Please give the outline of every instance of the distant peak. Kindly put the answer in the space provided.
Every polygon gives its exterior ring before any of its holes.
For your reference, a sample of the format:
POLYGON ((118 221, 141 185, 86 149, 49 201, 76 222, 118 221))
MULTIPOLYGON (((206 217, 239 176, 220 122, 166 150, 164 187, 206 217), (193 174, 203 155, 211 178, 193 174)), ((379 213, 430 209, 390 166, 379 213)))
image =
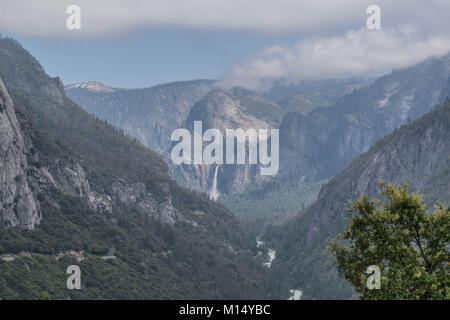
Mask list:
POLYGON ((104 84, 100 82, 91 80, 91 81, 68 85, 67 84, 66 89, 85 89, 92 92, 99 93, 103 93, 112 92, 116 91, 113 88, 109 87, 104 84))

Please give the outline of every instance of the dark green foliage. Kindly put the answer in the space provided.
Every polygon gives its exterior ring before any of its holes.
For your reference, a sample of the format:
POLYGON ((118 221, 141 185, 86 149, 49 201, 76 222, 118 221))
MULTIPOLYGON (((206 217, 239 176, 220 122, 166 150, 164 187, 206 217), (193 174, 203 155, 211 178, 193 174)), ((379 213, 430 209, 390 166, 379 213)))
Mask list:
POLYGON ((17 254, 16 260, 10 261, 0 261, 0 297, 4 299, 40 299, 42 291, 48 292, 53 299, 174 299, 179 298, 194 299, 261 297, 262 268, 258 271, 247 257, 248 253, 239 251, 234 256, 224 247, 220 237, 212 232, 223 230, 225 226, 216 226, 211 232, 199 233, 197 228, 189 224, 180 224, 174 227, 153 220, 134 211, 118 211, 107 217, 92 212, 80 205, 79 199, 62 195, 56 191, 50 198, 41 202, 45 216, 40 226, 33 231, 23 232, 16 229, 8 229, 0 232, 0 254, 17 254), (82 272, 82 291, 66 289, 67 267, 72 264, 79 265, 82 272), (82 261, 77 261, 69 255, 55 259, 61 253, 67 253, 71 251, 81 253, 86 259, 82 261), (115 248, 116 259, 106 260, 102 259, 111 247, 115 248), (18 255, 22 252, 31 252, 31 257, 18 255))
POLYGON ((382 189, 382 194, 388 197, 388 203, 376 199, 368 201, 367 196, 363 195, 352 205, 350 217, 345 231, 337 236, 336 240, 330 242, 329 249, 335 256, 341 274, 351 283, 362 299, 450 299, 450 249, 448 245, 450 241, 450 207, 437 203, 432 213, 427 213, 427 206, 422 204, 422 195, 408 192, 407 184, 396 187, 379 182, 382 189), (379 288, 368 288, 366 271, 369 266, 377 266, 380 270, 380 279, 379 288))

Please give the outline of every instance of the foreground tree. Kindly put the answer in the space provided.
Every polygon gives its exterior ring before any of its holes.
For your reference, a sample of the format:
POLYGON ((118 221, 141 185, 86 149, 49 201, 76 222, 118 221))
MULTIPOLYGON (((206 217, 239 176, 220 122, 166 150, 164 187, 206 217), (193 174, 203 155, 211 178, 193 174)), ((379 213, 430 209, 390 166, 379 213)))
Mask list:
POLYGON ((359 294, 361 299, 450 299, 450 207, 439 203, 434 206, 434 212, 428 213, 426 206, 422 204, 422 195, 408 193, 407 184, 397 187, 380 182, 382 192, 387 198, 387 204, 377 199, 369 202, 366 195, 362 195, 359 200, 352 205, 347 229, 334 240, 330 242, 329 249, 335 256, 339 271, 354 287, 359 294), (378 267, 380 272, 379 283, 377 283, 377 276, 378 267))

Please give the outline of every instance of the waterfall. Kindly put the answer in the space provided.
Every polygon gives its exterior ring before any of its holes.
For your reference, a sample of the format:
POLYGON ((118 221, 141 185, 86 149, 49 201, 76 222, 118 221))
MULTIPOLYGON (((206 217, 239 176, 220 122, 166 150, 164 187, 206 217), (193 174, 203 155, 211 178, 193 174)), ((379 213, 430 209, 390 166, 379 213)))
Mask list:
POLYGON ((215 201, 218 200, 220 194, 219 193, 217 189, 217 182, 218 170, 218 166, 216 166, 215 171, 212 188, 211 189, 210 194, 210 198, 215 201))

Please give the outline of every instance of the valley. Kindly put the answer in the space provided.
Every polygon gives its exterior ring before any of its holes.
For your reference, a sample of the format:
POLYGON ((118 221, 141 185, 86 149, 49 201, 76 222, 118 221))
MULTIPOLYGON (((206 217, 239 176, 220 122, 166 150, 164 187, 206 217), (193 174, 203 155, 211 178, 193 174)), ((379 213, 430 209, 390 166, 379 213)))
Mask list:
MULTIPOLYGON (((277 81, 269 91, 255 92, 238 87, 227 90, 220 88, 220 83, 200 80, 184 83, 171 83, 147 89, 133 89, 129 94, 134 96, 117 102, 114 90, 102 84, 103 92, 97 92, 84 84, 65 86, 68 96, 92 113, 108 121, 114 118, 113 124, 135 137, 150 148, 159 140, 151 124, 146 127, 128 112, 136 100, 141 101, 140 111, 144 116, 140 120, 158 111, 158 117, 173 109, 180 110, 177 126, 194 133, 194 121, 203 121, 203 130, 214 129, 261 129, 273 128, 279 130, 279 169, 274 176, 265 177, 260 174, 261 166, 250 163, 218 166, 202 163, 174 165, 169 156, 175 145, 168 142, 157 148, 169 164, 172 176, 180 185, 210 194, 215 189, 215 198, 241 217, 255 221, 261 233, 267 223, 278 223, 306 208, 316 200, 321 186, 343 169, 356 157, 369 149, 375 142, 404 124, 416 119, 444 101, 449 92, 450 55, 438 58, 431 58, 417 65, 369 80, 351 79, 291 82, 277 81), (282 102, 287 101, 308 101, 315 106, 307 112, 292 109, 292 103, 282 102), (140 96, 142 90, 161 92, 158 98, 140 96), (201 97, 194 97, 183 90, 187 86, 201 92, 201 97), (147 131, 145 139, 137 133, 137 129, 147 131), (177 92, 176 98, 168 93, 177 92)), ((169 131, 175 127, 168 126, 165 130, 169 131)))
POLYGON ((223 88, 219 80, 198 80, 175 82, 138 89, 115 88, 96 81, 64 85, 58 77, 50 77, 35 58, 14 39, 0 38, 0 169, 0 298, 41 299, 44 292, 57 299, 358 299, 351 285, 339 275, 327 242, 345 229, 348 205, 363 193, 378 198, 378 179, 397 184, 407 181, 410 189, 424 194, 424 202, 431 206, 437 201, 450 202, 450 113, 450 55, 430 58, 410 67, 394 71, 370 80, 352 78, 303 81, 275 81, 267 91, 252 91, 241 87, 223 88), (68 292, 64 289, 65 265, 79 263, 83 269, 85 290, 68 292), (251 138, 246 144, 246 134, 259 143, 256 149, 251 138), (233 133, 232 144, 228 139, 224 132, 233 133))
MULTIPOLYGON (((405 132, 405 125, 413 125, 415 120, 430 112, 450 95, 450 55, 438 58, 432 58, 415 66, 401 70, 397 70, 371 81, 344 80, 319 83, 300 83, 297 88, 291 84, 276 83, 270 92, 256 93, 245 89, 237 88, 227 91, 215 89, 193 104, 183 125, 192 130, 194 120, 203 120, 207 128, 244 127, 250 123, 259 123, 260 128, 271 126, 280 130, 280 169, 276 176, 265 178, 259 176, 255 165, 210 166, 201 164, 193 165, 172 166, 172 175, 181 185, 208 193, 212 198, 224 204, 246 222, 249 233, 255 237, 261 237, 271 249, 266 249, 264 265, 269 267, 274 278, 285 286, 274 294, 278 297, 289 298, 354 298, 351 288, 339 278, 325 247, 326 240, 343 228, 344 204, 341 199, 356 200, 359 192, 367 192, 373 197, 376 180, 383 178, 390 182, 408 181, 413 188, 425 193, 427 199, 446 201, 450 200, 449 192, 441 191, 437 194, 423 188, 424 179, 419 180, 412 178, 409 170, 389 166, 382 171, 367 170, 367 175, 373 178, 351 194, 339 196, 339 191, 345 192, 347 186, 360 185, 366 178, 348 182, 325 197, 324 192, 363 156, 384 142, 388 134, 399 135, 398 131, 405 132), (308 88, 320 89, 320 94, 329 98, 322 107, 292 109, 296 101, 309 99, 311 93, 308 88), (316 211, 324 200, 332 206, 324 212, 316 211), (329 212, 333 214, 332 222, 325 218, 329 212), (334 96, 334 89, 344 94, 334 96), (333 284, 325 288, 327 281, 333 284)), ((439 170, 448 170, 445 151, 441 156, 440 169, 434 167, 426 176, 432 174, 436 177, 427 182, 431 190, 439 178, 442 190, 446 190, 449 179, 440 177, 439 170)), ((436 138, 429 138, 437 145, 445 145, 445 141, 437 142, 436 138)), ((88 102, 88 109, 94 107, 88 102)), ((80 99, 74 94, 74 100, 80 99)))

